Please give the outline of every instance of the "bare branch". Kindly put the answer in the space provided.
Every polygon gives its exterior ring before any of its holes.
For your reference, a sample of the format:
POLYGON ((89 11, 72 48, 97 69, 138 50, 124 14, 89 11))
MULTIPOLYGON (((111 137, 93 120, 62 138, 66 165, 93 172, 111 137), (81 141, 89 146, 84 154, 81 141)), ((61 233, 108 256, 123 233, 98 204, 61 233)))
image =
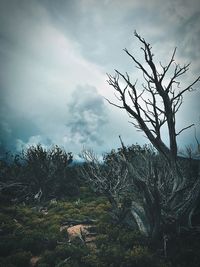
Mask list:
POLYGON ((116 107, 122 109, 126 109, 122 106, 120 106, 110 101, 109 99, 105 98, 104 98, 108 103, 116 107))
POLYGON ((184 129, 181 129, 177 134, 176 132, 176 136, 177 136, 185 130, 190 128, 195 125, 193 124, 192 124, 188 126, 183 128, 184 129))
POLYGON ((180 93, 176 95, 173 99, 174 100, 178 98, 187 91, 191 91, 192 90, 192 86, 196 84, 196 83, 200 81, 200 75, 196 80, 183 90, 180 92, 178 92, 180 93))
POLYGON ((160 82, 159 80, 160 84, 163 80, 165 76, 171 65, 174 61, 174 59, 177 48, 175 48, 172 55, 171 59, 169 63, 166 67, 163 67, 161 63, 160 64, 163 69, 163 73, 161 75, 160 82))
POLYGON ((123 50, 132 58, 132 59, 137 65, 138 68, 142 70, 145 75, 151 80, 153 81, 153 78, 148 72, 142 65, 139 61, 137 61, 135 57, 129 53, 130 52, 126 49, 123 50))

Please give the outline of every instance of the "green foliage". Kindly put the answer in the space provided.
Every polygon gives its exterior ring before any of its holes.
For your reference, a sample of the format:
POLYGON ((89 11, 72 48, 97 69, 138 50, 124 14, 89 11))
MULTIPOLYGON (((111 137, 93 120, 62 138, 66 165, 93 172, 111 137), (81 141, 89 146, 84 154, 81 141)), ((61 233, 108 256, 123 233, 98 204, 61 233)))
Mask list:
POLYGON ((133 248, 126 253, 125 257, 127 266, 132 266, 141 267, 145 266, 154 267, 157 265, 155 260, 152 254, 147 247, 138 246, 134 246, 133 248))
POLYGON ((44 149, 40 144, 36 146, 32 146, 25 150, 19 155, 11 156, 8 161, 0 160, 0 182, 4 185, 0 192, 0 199, 5 202, 9 201, 26 202, 32 203, 33 201, 37 202, 44 201, 55 198, 59 199, 73 197, 79 195, 79 181, 76 169, 76 166, 71 165, 73 158, 72 153, 67 153, 62 149, 56 146, 50 149, 44 149))
MULTIPOLYGON (((5 206, 0 208, 0 217, 1 221, 0 226, 1 231, 0 234, 0 255, 2 266, 12 266, 12 259, 9 257, 22 252, 30 253, 34 255, 41 255, 39 266, 49 266, 48 258, 53 259, 54 265, 61 264, 58 266, 64 266, 68 264, 71 266, 85 266, 86 263, 82 262, 82 258, 86 257, 89 252, 88 248, 80 245, 80 242, 76 242, 71 245, 68 244, 68 236, 66 230, 60 231, 60 227, 65 220, 72 219, 82 220, 89 218, 97 219, 100 214, 102 216, 106 214, 107 206, 105 199, 100 198, 95 201, 90 202, 79 200, 68 202, 61 201, 45 203, 45 206, 34 207, 25 205, 5 206), (63 262, 67 257, 71 257, 68 262, 63 262), (47 211, 44 214, 43 210, 47 211)), ((91 266, 87 264, 86 266, 91 266)))
POLYGON ((176 252, 170 254, 169 262, 164 261, 156 251, 151 249, 149 244, 149 240, 143 236, 138 232, 121 225, 113 224, 111 217, 109 217, 107 212, 110 206, 104 198, 99 198, 91 202, 77 201, 69 202, 59 201, 56 203, 46 203, 47 214, 43 214, 40 209, 36 210, 27 206, 20 205, 1 208, 0 217, 3 221, 3 225, 7 225, 5 232, 1 232, 0 247, 0 266, 4 267, 29 266, 31 255, 39 255, 40 257, 36 267, 112 267, 141 267, 145 266, 154 267, 172 267, 186 266, 197 267, 199 263, 199 244, 198 239, 192 244, 193 239, 181 240, 177 239, 169 244, 171 246, 171 250, 176 252), (96 249, 91 249, 80 242, 73 242, 69 244, 66 230, 60 231, 60 227, 63 221, 70 219, 84 219, 90 217, 98 220, 94 230, 97 232, 96 241, 96 249))
POLYGON ((32 254, 36 255, 40 253, 45 247, 45 243, 44 234, 37 230, 34 230, 28 233, 25 233, 25 234, 20 243, 21 248, 24 250, 30 251, 32 254))
POLYGON ((105 198, 91 192, 86 186, 82 186, 81 191, 85 193, 78 198, 67 201, 47 201, 35 206, 20 204, 0 207, 0 267, 18 267, 29 266, 30 260, 33 255, 40 257, 36 267, 139 267, 181 267, 197 267, 200 261, 199 254, 199 239, 190 236, 186 239, 182 238, 169 241, 169 246, 168 250, 169 256, 168 260, 163 259, 162 247, 159 247, 159 252, 151 247, 149 240, 138 232, 122 224, 113 223, 112 218, 109 213, 111 206, 105 198), (68 243, 68 235, 66 229, 60 230, 61 225, 68 220, 84 220, 88 218, 95 219, 94 230, 97 234, 94 247, 88 247, 78 240, 68 243))
MULTIPOLYGON (((132 261, 133 255, 131 256, 131 252, 133 247, 139 244, 147 244, 148 242, 139 232, 133 231, 118 225, 114 225, 108 221, 103 222, 98 224, 98 232, 101 233, 97 236, 96 243, 98 251, 98 257, 103 264, 103 266, 132 266, 130 262, 132 261)), ((152 254, 149 252, 150 256, 152 254)))
POLYGON ((40 144, 35 147, 33 146, 24 151, 22 155, 22 159, 24 162, 25 183, 27 178, 31 184, 31 192, 33 192, 34 196, 41 190, 41 198, 44 200, 60 196, 61 197, 68 194, 72 195, 77 190, 73 186, 72 182, 71 171, 68 166, 72 161, 73 158, 71 153, 67 153, 63 150, 57 146, 53 147, 54 148, 48 150, 44 149, 40 144))
POLYGON ((46 250, 43 255, 43 256, 40 261, 39 259, 39 265, 37 266, 41 266, 41 264, 48 264, 46 265, 50 267, 61 266, 72 266, 76 265, 79 266, 83 266, 85 265, 81 265, 82 261, 82 258, 88 254, 89 252, 88 248, 85 246, 76 245, 72 244, 66 244, 64 245, 60 245, 55 248, 55 250, 46 250))
POLYGON ((8 236, 2 238, 1 236, 0 243, 0 257, 6 257, 13 253, 14 250, 15 252, 18 247, 18 239, 12 237, 8 235, 8 236))
POLYGON ((0 258, 0 266, 3 267, 25 267, 29 266, 31 257, 31 253, 30 252, 20 251, 13 254, 4 259, 0 258))

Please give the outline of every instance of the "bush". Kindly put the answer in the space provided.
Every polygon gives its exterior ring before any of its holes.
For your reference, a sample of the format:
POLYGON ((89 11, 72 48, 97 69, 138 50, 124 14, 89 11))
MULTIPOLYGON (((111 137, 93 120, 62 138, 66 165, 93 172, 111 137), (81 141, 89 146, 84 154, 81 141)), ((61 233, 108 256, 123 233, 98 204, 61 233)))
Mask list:
MULTIPOLYGON (((67 153, 63 150, 57 146, 56 146, 51 149, 45 150, 40 144, 35 147, 33 146, 22 152, 22 159, 24 162, 24 168, 25 176, 29 180, 31 193, 32 192, 36 197, 36 193, 41 192, 38 196, 38 200, 40 200, 40 196, 44 200, 52 198, 69 194, 71 195, 73 193, 72 186, 72 181, 70 176, 69 165, 72 161, 73 157, 71 153, 67 153)), ((75 181, 73 183, 75 186, 75 181)))
POLYGON ((0 215, 0 219, 2 222, 1 229, 5 229, 0 234, 0 267, 18 267, 29 266, 30 254, 42 256, 37 263, 37 267, 134 267, 180 267, 184 267, 188 266, 195 267, 199 266, 199 239, 198 235, 192 236, 188 233, 188 238, 184 233, 184 236, 168 240, 168 255, 171 265, 161 258, 161 252, 151 249, 149 240, 136 231, 123 225, 113 224, 112 218, 108 215, 109 206, 104 198, 99 197, 96 201, 88 202, 83 200, 70 202, 58 201, 55 203, 45 203, 45 208, 48 213, 44 214, 38 209, 32 208, 28 206, 20 205, 9 207, 2 207, 0 215), (60 232, 60 226, 69 219, 85 219, 90 218, 98 219, 92 228, 91 232, 97 233, 96 240, 96 250, 93 246, 87 247, 79 239, 68 243, 68 235, 66 229, 60 232))
POLYGON ((88 248, 84 246, 71 244, 71 245, 66 244, 64 245, 59 245, 52 251, 46 250, 42 257, 39 261, 38 263, 38 267, 42 267, 42 264, 47 264, 48 267, 63 266, 84 266, 82 260, 89 252, 88 248), (66 263, 65 260, 68 259, 66 263))
POLYGON ((23 250, 32 252, 35 255, 39 254, 45 247, 45 243, 44 234, 40 232, 35 230, 36 231, 33 231, 29 234, 27 233, 26 232, 24 237, 20 243, 23 250))
POLYGON ((77 177, 76 166, 71 165, 73 158, 72 153, 67 153, 62 149, 56 146, 50 149, 45 149, 39 144, 36 146, 32 146, 25 150, 19 155, 11 157, 9 161, 0 161, 0 181, 5 184, 4 188, 0 191, 0 198, 4 201, 29 202, 44 200, 45 201, 54 198, 58 198, 58 199, 77 196, 79 193, 79 182, 77 177))
POLYGON ((6 257, 10 255, 13 251, 17 251, 15 250, 17 249, 19 245, 18 240, 14 237, 9 236, 7 237, 1 238, 0 241, 0 257, 6 257))
POLYGON ((0 258, 0 267, 16 267, 16 266, 12 264, 12 263, 7 260, 9 259, 4 258, 0 258))
POLYGON ((17 253, 12 255, 7 258, 7 263, 5 264, 9 263, 10 265, 10 263, 14 265, 16 267, 25 267, 29 266, 31 257, 31 253, 30 252, 20 251, 21 252, 17 252, 17 253))
POLYGON ((136 246, 132 248, 134 249, 128 251, 125 256, 127 267, 129 266, 142 267, 146 266, 151 267, 155 267, 155 260, 154 260, 152 255, 146 247, 138 246, 136 246))

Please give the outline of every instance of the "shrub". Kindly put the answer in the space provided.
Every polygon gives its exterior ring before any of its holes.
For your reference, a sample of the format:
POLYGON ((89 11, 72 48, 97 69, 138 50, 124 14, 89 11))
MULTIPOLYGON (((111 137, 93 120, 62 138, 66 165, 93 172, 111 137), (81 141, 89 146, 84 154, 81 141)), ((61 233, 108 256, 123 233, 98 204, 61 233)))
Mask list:
POLYGON ((57 146, 47 150, 40 145, 36 146, 32 146, 26 150, 22 154, 22 159, 24 162, 24 168, 25 176, 29 181, 31 193, 35 194, 41 192, 40 196, 44 200, 55 197, 63 196, 63 192, 66 196, 68 193, 72 194, 72 182, 71 178, 69 174, 68 166, 72 161, 73 157, 71 153, 67 153, 63 150, 57 146))
POLYGON ((79 195, 79 182, 76 170, 76 166, 72 166, 70 165, 73 159, 72 153, 67 153, 62 149, 56 146, 50 149, 45 149, 39 144, 36 146, 32 146, 25 150, 19 155, 10 157, 9 162, 0 160, 0 180, 5 186, 0 192, 0 199, 7 201, 24 202, 31 202, 43 200, 43 201, 55 198, 61 199, 68 197, 73 197, 79 195))
POLYGON ((17 267, 10 262, 9 261, 7 258, 0 258, 0 267, 17 267))
POLYGON ((130 250, 126 253, 125 260, 126 258, 127 267, 129 266, 142 267, 146 266, 151 267, 155 267, 155 262, 152 255, 146 247, 138 246, 134 246, 132 250, 130 250))
POLYGON ((15 237, 7 236, 9 237, 7 237, 2 238, 1 236, 0 243, 0 257, 6 257, 10 255, 13 251, 17 251, 15 250, 17 249, 19 245, 18 241, 15 237))
POLYGON ((8 263, 10 262, 12 264, 16 267, 25 267, 29 266, 30 262, 31 254, 30 252, 20 251, 21 252, 17 252, 17 253, 12 255, 7 258, 8 263))
POLYGON ((48 267, 63 266, 75 266, 79 267, 80 266, 85 266, 80 264, 83 263, 82 258, 84 258, 89 252, 89 250, 84 246, 71 244, 71 245, 66 244, 64 245, 60 245, 56 247, 54 251, 52 251, 46 250, 42 257, 39 261, 38 263, 38 267, 45 263, 48 267), (63 261, 68 258, 70 260, 66 262, 63 261))
POLYGON ((26 232, 24 237, 20 243, 21 244, 21 248, 26 251, 29 251, 36 255, 40 253, 45 247, 45 242, 44 244, 45 239, 44 238, 44 234, 36 230, 34 231, 33 231, 29 234, 27 233, 26 232))
POLYGON ((45 263, 41 263, 37 264, 37 267, 49 267, 49 264, 45 263))

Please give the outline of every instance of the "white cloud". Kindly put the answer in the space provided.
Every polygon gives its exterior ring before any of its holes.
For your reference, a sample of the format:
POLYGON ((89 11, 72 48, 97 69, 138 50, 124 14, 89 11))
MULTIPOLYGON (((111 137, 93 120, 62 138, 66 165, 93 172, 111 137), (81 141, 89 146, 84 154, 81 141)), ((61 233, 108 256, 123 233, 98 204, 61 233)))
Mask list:
POLYGON ((16 140, 16 150, 19 152, 21 152, 22 149, 27 149, 32 146, 38 146, 36 145, 41 144, 43 148, 47 149, 50 145, 45 143, 47 143, 47 140, 43 137, 41 135, 37 135, 35 136, 30 136, 30 139, 29 137, 28 142, 24 142, 23 140, 19 139, 16 140))

